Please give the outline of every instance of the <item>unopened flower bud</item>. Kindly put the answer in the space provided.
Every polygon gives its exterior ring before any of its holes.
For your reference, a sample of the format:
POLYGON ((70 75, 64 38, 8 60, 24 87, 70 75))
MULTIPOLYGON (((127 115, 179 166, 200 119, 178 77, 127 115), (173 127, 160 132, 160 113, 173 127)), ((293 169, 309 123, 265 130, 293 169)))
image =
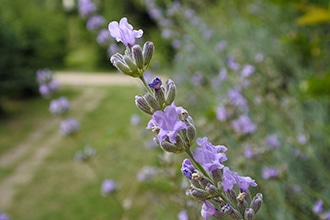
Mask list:
POLYGON ((239 194, 237 198, 237 208, 239 212, 240 212, 243 216, 246 209, 247 209, 249 205, 248 204, 248 203, 245 198, 247 193, 245 192, 243 192, 239 194))
POLYGON ((166 105, 171 105, 175 98, 176 94, 176 88, 175 83, 171 80, 170 79, 166 81, 165 92, 165 101, 166 105))
POLYGON ((138 45, 134 45, 132 48, 132 52, 136 65, 138 69, 143 69, 144 67, 144 60, 142 50, 140 46, 138 45))
POLYGON ((150 105, 153 110, 160 110, 161 108, 160 104, 158 102, 155 97, 150 94, 151 93, 146 93, 144 96, 144 97, 149 105, 150 105))
POLYGON ((230 219, 238 220, 242 219, 242 215, 235 209, 229 204, 227 204, 221 208, 221 211, 226 214, 230 216, 232 218, 230 219))
POLYGON ((148 114, 152 115, 153 113, 150 106, 146 100, 142 95, 138 95, 136 96, 135 97, 135 103, 138 108, 145 113, 148 114))
POLYGON ((153 141, 158 145, 160 145, 160 143, 157 137, 153 137, 153 141))
POLYGON ((225 191, 225 194, 232 204, 234 204, 238 201, 236 201, 237 195, 235 191, 233 190, 227 190, 229 191, 225 191))
POLYGON ((133 77, 139 77, 141 75, 140 72, 139 72, 137 67, 133 60, 131 59, 132 58, 126 55, 123 56, 125 62, 130 69, 130 73, 129 75, 133 77))
POLYGON ((189 142, 193 141, 196 136, 196 129, 194 125, 189 123, 186 123, 187 126, 185 132, 186 137, 189 142))
POLYGON ((245 210, 245 214, 244 215, 246 220, 253 220, 255 218, 255 214, 253 209, 251 208, 249 208, 245 210))
POLYGON ((194 197, 201 200, 205 200, 209 199, 209 193, 204 190, 195 188, 194 188, 190 189, 190 190, 189 194, 194 197))
POLYGON ((148 66, 152 58, 154 51, 154 44, 151 42, 148 41, 144 44, 143 49, 143 54, 144 62, 144 66, 148 66))
POLYGON ((261 193, 257 193, 255 197, 253 199, 251 203, 251 207, 254 211, 256 214, 257 212, 260 208, 262 203, 263 197, 261 193))
POLYGON ((212 178, 215 183, 216 183, 217 181, 218 185, 222 182, 222 170, 218 169, 214 169, 216 170, 212 170, 211 173, 212 178))
POLYGON ((124 74, 132 76, 131 75, 131 71, 130 69, 123 60, 121 60, 116 57, 112 56, 110 60, 111 62, 118 70, 124 74))
POLYGON ((205 188, 206 191, 213 197, 219 197, 221 194, 221 190, 216 187, 213 185, 212 184, 208 184, 205 188))
POLYGON ((176 146, 176 144, 171 143, 167 141, 163 141, 160 145, 162 149, 166 151, 166 152, 173 153, 182 153, 184 150, 184 148, 179 147, 181 146, 176 146))

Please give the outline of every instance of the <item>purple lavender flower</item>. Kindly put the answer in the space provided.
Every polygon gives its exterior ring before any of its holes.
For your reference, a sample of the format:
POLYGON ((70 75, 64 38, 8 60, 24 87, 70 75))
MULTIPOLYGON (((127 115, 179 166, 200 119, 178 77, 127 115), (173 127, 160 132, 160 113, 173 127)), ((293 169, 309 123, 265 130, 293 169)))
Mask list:
POLYGON ((53 80, 53 73, 48 69, 40 69, 36 71, 36 75, 37 81, 39 84, 47 84, 53 80))
POLYGON ((149 87, 153 89, 160 89, 160 88, 162 84, 162 82, 160 78, 158 77, 155 78, 149 83, 148 84, 149 87))
POLYGON ((232 57, 229 57, 227 60, 227 65, 231 70, 236 71, 239 69, 239 64, 236 62, 235 61, 232 57))
POLYGON ((278 176, 278 172, 276 168, 274 167, 263 167, 262 170, 262 177, 265 179, 269 179, 276 178, 278 176))
POLYGON ((215 215, 217 211, 216 210, 213 204, 210 202, 206 200, 206 202, 205 200, 202 206, 201 215, 205 220, 209 220, 211 216, 215 215))
POLYGON ((315 214, 319 214, 323 212, 323 201, 319 199, 319 200, 316 201, 313 206, 313 211, 315 214))
POLYGON ((257 186, 256 182, 252 179, 249 177, 242 177, 237 174, 237 172, 229 171, 231 170, 227 167, 224 167, 223 170, 223 175, 222 177, 223 181, 224 191, 229 191, 233 189, 234 184, 238 184, 236 185, 244 192, 246 192, 247 191, 249 186, 253 186, 253 187, 257 186))
POLYGON ((66 135, 70 135, 74 133, 78 130, 79 125, 78 121, 72 118, 68 118, 64 120, 61 123, 60 128, 63 134, 66 135))
POLYGON ((40 84, 39 88, 39 92, 42 96, 47 97, 49 96, 54 92, 58 90, 59 86, 58 82, 54 80, 51 81, 47 84, 40 84))
POLYGON ((10 219, 8 215, 4 213, 0 213, 0 220, 9 220, 10 219))
POLYGON ((266 141, 267 144, 270 148, 275 149, 273 148, 278 148, 280 145, 280 143, 276 134, 272 135, 267 136, 266 141))
POLYGON ((69 102, 65 97, 61 97, 57 99, 51 101, 49 109, 51 113, 52 113, 56 115, 60 115, 68 111, 70 106, 69 103, 69 102))
POLYGON ((188 214, 186 210, 181 210, 178 214, 177 218, 178 216, 178 220, 189 220, 189 218, 188 214))
POLYGON ((224 105, 219 105, 216 112, 216 116, 219 121, 223 121, 227 120, 229 116, 228 115, 228 114, 224 105))
POLYGON ((248 159, 250 159, 254 157, 255 155, 255 153, 252 147, 248 144, 247 144, 244 149, 244 156, 248 159))
POLYGON ((227 167, 224 167, 223 170, 223 174, 222 179, 223 181, 224 191, 228 191, 232 190, 235 183, 236 183, 235 179, 237 175, 237 173, 235 172, 229 171, 231 170, 227 167))
POLYGON ((237 119, 232 122, 232 126, 236 132, 240 133, 240 134, 244 135, 252 133, 256 130, 256 125, 251 122, 250 118, 246 115, 242 115, 237 119))
POLYGON ((107 179, 103 181, 101 188, 101 192, 103 196, 107 196, 108 195, 116 190, 117 190, 118 187, 115 181, 110 179, 107 179))
POLYGON ((93 15, 95 16, 90 17, 87 22, 86 24, 86 28, 90 31, 94 31, 100 29, 105 24, 105 20, 103 16, 97 15, 93 15))
POLYGON ((196 143, 200 146, 200 148, 196 148, 193 154, 193 156, 197 162, 201 164, 209 173, 217 169, 221 169, 225 166, 221 163, 227 160, 226 154, 224 153, 227 149, 225 146, 221 145, 214 146, 209 142, 207 137, 203 137, 205 138, 200 138, 196 139, 196 143))
POLYGON ((307 137, 305 135, 301 134, 299 134, 298 136, 297 134, 297 138, 296 136, 298 143, 299 143, 303 145, 306 144, 307 140, 307 137))
POLYGON ((78 0, 78 8, 80 16, 85 18, 86 17, 90 16, 91 15, 96 11, 96 7, 94 3, 93 3, 89 0, 78 0))
POLYGON ((118 41, 116 42, 120 42, 121 41, 126 47, 129 46, 129 47, 133 46, 135 42, 135 38, 139 38, 143 35, 143 31, 141 29, 137 30, 133 30, 133 29, 132 25, 129 24, 127 18, 125 17, 120 20, 119 25, 117 21, 113 21, 109 23, 108 28, 110 32, 110 35, 118 41))
POLYGON ((241 71, 241 75, 243 78, 247 78, 248 77, 255 72, 255 67, 252 65, 248 64, 244 66, 243 67, 241 71))
POLYGON ((110 43, 111 41, 111 37, 109 31, 105 29, 101 30, 100 30, 96 39, 98 43, 98 44, 102 45, 106 45, 110 43))
POLYGON ((240 91, 236 89, 231 89, 228 91, 228 95, 229 99, 234 106, 242 107, 246 107, 247 103, 247 101, 242 95, 240 91))
POLYGON ((189 179, 193 178, 192 177, 192 175, 195 169, 190 160, 188 159, 184 159, 182 164, 181 171, 184 176, 189 179))
POLYGON ((182 107, 176 107, 173 103, 171 106, 167 106, 164 110, 165 111, 158 110, 153 113, 152 118, 148 123, 147 129, 151 129, 155 127, 157 127, 160 129, 158 135, 158 139, 160 143, 164 141, 167 137, 171 141, 169 142, 176 143, 176 136, 179 131, 185 129, 186 125, 183 121, 179 120, 178 114, 182 114, 181 113, 183 109, 182 107))

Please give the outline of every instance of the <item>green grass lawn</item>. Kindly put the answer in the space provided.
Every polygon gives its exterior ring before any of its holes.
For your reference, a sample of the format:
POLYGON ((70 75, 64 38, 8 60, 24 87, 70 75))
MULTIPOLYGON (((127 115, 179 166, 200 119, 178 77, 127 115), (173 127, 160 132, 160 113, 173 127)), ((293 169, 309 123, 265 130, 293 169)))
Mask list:
MULTIPOLYGON (((133 113, 139 113, 134 104, 134 96, 140 92, 140 88, 132 87, 110 87, 105 89, 107 93, 106 97, 96 109, 87 113, 80 122, 80 130, 75 138, 62 138, 59 145, 38 169, 32 180, 19 188, 12 204, 8 210, 4 210, 10 215, 11 219, 37 220, 52 219, 77 219, 81 220, 100 219, 175 219, 180 209, 177 204, 171 202, 171 195, 178 193, 185 193, 172 184, 165 177, 159 176, 156 180, 145 183, 138 182, 136 178, 137 173, 144 165, 155 166, 161 165, 159 158, 160 149, 144 149, 144 142, 152 137, 151 132, 143 133, 148 117, 141 114, 142 123, 137 126, 130 125, 130 118, 133 113), (96 154, 88 164, 76 161, 72 158, 76 152, 83 149, 85 145, 89 145, 96 149, 96 154), (116 193, 107 197, 102 197, 100 190, 102 181, 107 178, 116 180, 120 187, 116 193), (125 200, 132 204, 129 209, 123 213, 117 201, 121 203, 125 200)), ((33 112, 34 117, 23 122, 15 117, 4 121, 4 128, 10 128, 14 120, 18 127, 23 124, 28 128, 12 133, 6 142, 8 146, 13 146, 26 136, 29 130, 36 128, 40 122, 52 118, 48 112, 48 100, 37 99, 20 103, 19 118, 26 119, 33 112)), ((79 91, 69 91, 73 99, 79 91)), ((10 170, 6 176, 0 176, 0 182, 10 175, 10 170)), ((80 110, 72 109, 72 116, 80 110)), ((5 135, 5 131, 1 129, 1 136, 5 135)), ((173 165, 179 170, 179 164, 173 165)), ((8 147, 1 152, 5 153, 8 147)), ((52 132, 60 132, 56 129, 52 132)))

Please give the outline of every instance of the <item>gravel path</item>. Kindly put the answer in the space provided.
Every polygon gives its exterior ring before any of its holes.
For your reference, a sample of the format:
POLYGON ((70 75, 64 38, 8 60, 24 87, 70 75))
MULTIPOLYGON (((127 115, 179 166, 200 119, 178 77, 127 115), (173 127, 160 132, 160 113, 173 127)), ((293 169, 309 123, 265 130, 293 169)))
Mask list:
MULTIPOLYGON (((6 169, 8 170, 12 170, 10 175, 0 181, 0 211, 5 210, 10 207, 15 196, 22 186, 29 183, 34 176, 37 170, 48 156, 55 150, 62 138, 60 133, 58 130, 58 121, 50 122, 51 119, 37 129, 32 131, 28 134, 26 139, 23 140, 4 154, 0 155, 0 170, 6 169)), ((67 86, 81 86, 84 88, 80 96, 70 103, 73 109, 78 108, 80 109, 79 114, 74 116, 79 120, 88 112, 94 110, 105 97, 107 92, 102 88, 100 86, 114 85, 125 86, 139 85, 139 80, 123 75, 116 73, 88 73, 90 74, 75 72, 55 72, 54 78, 59 81, 60 85, 67 86)))

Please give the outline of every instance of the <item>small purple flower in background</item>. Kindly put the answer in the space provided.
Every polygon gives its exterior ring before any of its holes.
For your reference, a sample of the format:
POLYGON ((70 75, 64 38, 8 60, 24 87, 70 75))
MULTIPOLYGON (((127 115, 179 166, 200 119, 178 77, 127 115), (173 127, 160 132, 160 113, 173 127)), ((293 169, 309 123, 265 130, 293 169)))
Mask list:
POLYGON ((313 206, 313 212, 316 214, 321 214, 319 213, 323 212, 323 201, 319 199, 319 200, 316 201, 313 206))
POLYGON ((229 57, 227 60, 227 65, 231 70, 236 71, 239 69, 239 64, 236 62, 235 61, 232 57, 229 57))
POLYGON ((135 38, 139 38, 143 35, 143 31, 141 29, 137 30, 133 30, 133 29, 132 25, 129 24, 127 18, 125 17, 121 19, 119 23, 117 21, 113 21, 109 23, 108 28, 110 32, 110 35, 118 41, 116 42, 120 42, 121 41, 126 47, 129 46, 133 46, 135 42, 135 38))
POLYGON ((256 125, 251 122, 250 118, 246 115, 241 115, 238 119, 234 120, 231 124, 235 131, 243 135, 249 134, 254 132, 256 129, 256 125))
POLYGON ((107 179, 102 182, 101 190, 101 194, 104 196, 106 196, 115 191, 119 188, 118 187, 115 181, 110 179, 107 179))
POLYGON ((56 115, 60 115, 68 111, 70 106, 69 103, 69 102, 65 97, 61 97, 57 99, 51 101, 49 109, 51 113, 52 113, 56 115))
POLYGON ((177 218, 178 216, 178 220, 189 220, 189 218, 188 214, 186 210, 183 210, 179 212, 177 218))
POLYGON ((215 215, 217 211, 216 210, 213 204, 210 202, 209 201, 205 200, 202 206, 201 215, 205 220, 209 220, 211 216, 215 215))
POLYGON ((95 16, 90 17, 87 22, 86 24, 86 28, 90 31, 95 31, 101 28, 102 28, 105 23, 105 20, 103 16, 97 15, 93 15, 95 16))
POLYGON ((250 159, 254 157, 255 155, 255 153, 252 147, 248 144, 247 144, 244 149, 244 154, 245 158, 250 159))
POLYGON ((0 213, 0 220, 9 220, 10 219, 8 215, 4 213, 0 213))
POLYGON ((133 114, 130 119, 131 125, 136 126, 140 124, 141 120, 140 116, 137 114, 133 114))
POLYGON ((137 176, 137 180, 140 182, 144 182, 151 179, 153 177, 157 175, 158 173, 158 169, 155 167, 145 166, 138 172, 137 176))
POLYGON ((228 92, 228 97, 231 102, 234 106, 242 107, 246 107, 247 105, 247 101, 242 95, 240 91, 236 89, 230 89, 228 92))
POLYGON ((147 129, 151 129, 155 127, 157 127, 160 129, 158 135, 158 139, 160 143, 164 141, 167 137, 172 143, 176 143, 176 136, 179 131, 185 129, 186 125, 183 121, 179 120, 178 114, 182 114, 181 113, 183 109, 182 107, 176 107, 173 103, 171 106, 167 106, 164 110, 164 112, 159 110, 158 110, 153 113, 152 118, 148 123, 147 129))
POLYGON ((227 120, 229 116, 228 115, 228 114, 224 105, 219 105, 216 111, 216 116, 219 121, 223 121, 227 120))
POLYGON ((40 84, 39 88, 39 92, 43 97, 47 97, 51 95, 53 93, 58 90, 59 86, 58 82, 53 80, 47 84, 40 84))
POLYGON ((53 79, 53 73, 48 69, 40 69, 36 71, 36 77, 39 84, 46 84, 50 83, 53 79))
POLYGON ((221 40, 223 41, 218 42, 215 47, 215 48, 217 52, 221 52, 225 50, 227 47, 227 42, 225 40, 221 40))
POLYGON ((303 145, 306 144, 307 140, 307 137, 305 135, 301 134, 299 134, 298 136, 297 134, 297 138, 296 136, 298 143, 299 143, 303 145))
POLYGON ((243 67, 241 72, 241 76, 244 78, 247 78, 248 77, 255 72, 255 67, 252 65, 248 64, 244 66, 243 67))
POLYGON ((79 125, 78 121, 72 118, 68 118, 64 120, 61 123, 60 128, 63 134, 66 135, 70 135, 74 133, 78 130, 79 126, 79 125))
POLYGON ((276 134, 272 135, 270 135, 266 137, 266 144, 272 149, 280 147, 280 143, 276 134))
POLYGON ((274 167, 263 167, 262 170, 262 177, 265 179, 270 179, 278 177, 279 173, 278 175, 278 170, 274 167))
POLYGON ((111 37, 109 31, 105 29, 101 30, 100 30, 96 39, 98 43, 98 44, 103 45, 108 45, 111 41, 111 37))
POLYGON ((182 165, 181 170, 181 172, 186 178, 191 179, 192 177, 192 175, 195 169, 190 160, 188 159, 184 159, 182 165))
POLYGON ((193 154, 193 156, 197 162, 201 164, 209 173, 217 169, 221 169, 225 166, 221 163, 227 160, 227 157, 225 153, 224 153, 227 149, 225 146, 221 145, 214 146, 209 142, 207 137, 203 137, 205 138, 198 138, 197 137, 196 142, 200 147, 201 148, 196 148, 193 154))
POLYGON ((94 3, 93 3, 89 0, 78 0, 78 8, 80 16, 85 18, 86 17, 87 17, 95 13, 96 11, 96 7, 94 3))

